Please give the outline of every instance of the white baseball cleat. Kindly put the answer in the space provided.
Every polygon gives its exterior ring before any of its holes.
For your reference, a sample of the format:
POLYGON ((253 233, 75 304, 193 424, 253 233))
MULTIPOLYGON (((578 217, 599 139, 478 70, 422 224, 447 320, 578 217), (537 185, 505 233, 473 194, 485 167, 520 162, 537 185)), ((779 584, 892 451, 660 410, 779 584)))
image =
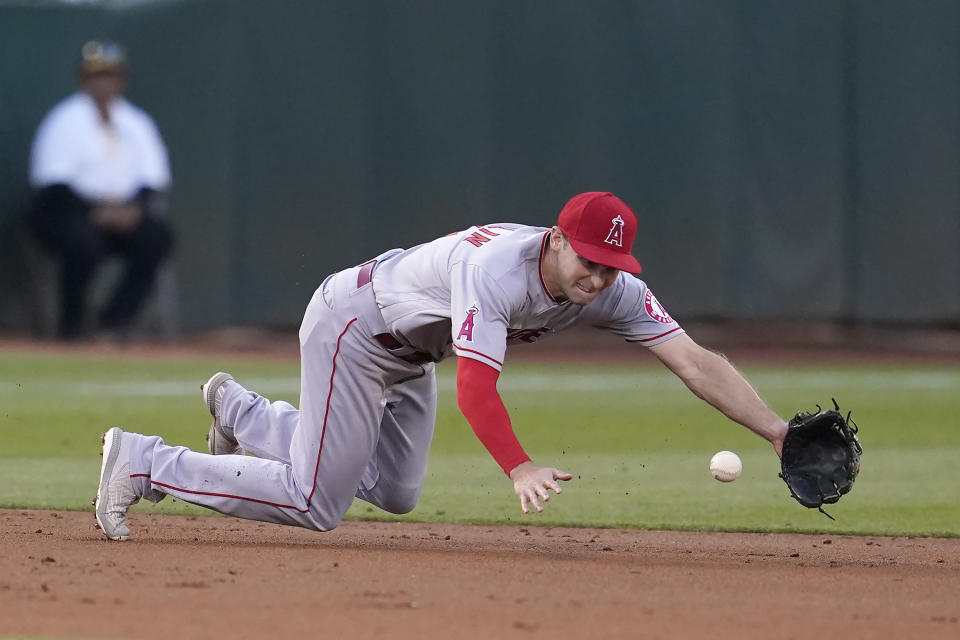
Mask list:
POLYGON ((227 383, 234 381, 233 375, 223 372, 217 372, 205 384, 201 385, 201 389, 205 403, 213 419, 207 435, 208 451, 214 455, 244 455, 244 451, 232 434, 226 431, 220 417, 223 395, 227 383))
POLYGON ((118 427, 112 427, 103 435, 102 464, 99 486, 94 504, 96 520, 106 537, 112 540, 122 541, 129 539, 130 531, 126 524, 127 509, 140 500, 133 487, 130 475, 130 459, 129 444, 124 441, 130 437, 118 427))

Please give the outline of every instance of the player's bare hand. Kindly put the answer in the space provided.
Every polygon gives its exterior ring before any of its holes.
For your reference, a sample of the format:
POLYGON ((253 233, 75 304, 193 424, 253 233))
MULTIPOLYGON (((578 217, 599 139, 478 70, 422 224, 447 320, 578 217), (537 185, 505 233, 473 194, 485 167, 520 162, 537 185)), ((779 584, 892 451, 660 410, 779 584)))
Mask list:
POLYGON ((550 490, 557 494, 563 493, 557 480, 569 481, 573 475, 555 468, 537 466, 530 462, 524 462, 513 469, 509 474, 514 483, 514 490, 520 501, 521 508, 524 513, 528 513, 531 504, 539 512, 544 511, 541 501, 546 502, 550 500, 550 490))

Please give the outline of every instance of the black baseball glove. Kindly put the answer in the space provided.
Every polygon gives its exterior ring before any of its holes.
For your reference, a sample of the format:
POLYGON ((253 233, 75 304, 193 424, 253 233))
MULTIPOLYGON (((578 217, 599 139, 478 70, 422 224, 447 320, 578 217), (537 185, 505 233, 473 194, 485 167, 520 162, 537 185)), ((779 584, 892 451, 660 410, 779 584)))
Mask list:
POLYGON ((788 430, 783 443, 780 476, 787 485, 793 497, 804 506, 817 509, 832 519, 822 508, 823 503, 834 503, 851 490, 859 471, 862 448, 857 436, 858 427, 850 418, 850 412, 845 418, 840 412, 837 402, 833 400, 835 410, 822 410, 818 404, 816 413, 800 412, 788 422, 788 430))

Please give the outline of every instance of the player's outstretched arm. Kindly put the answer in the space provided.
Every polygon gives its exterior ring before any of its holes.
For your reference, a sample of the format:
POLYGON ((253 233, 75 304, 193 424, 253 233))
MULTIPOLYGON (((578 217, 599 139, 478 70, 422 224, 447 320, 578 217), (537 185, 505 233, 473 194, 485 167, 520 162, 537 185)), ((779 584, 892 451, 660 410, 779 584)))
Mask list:
POLYGON ((514 483, 514 490, 519 499, 523 513, 529 513, 529 506, 533 505, 537 512, 543 512, 543 507, 539 500, 546 502, 550 499, 549 490, 553 490, 557 495, 563 492, 557 480, 569 481, 573 475, 558 469, 538 466, 529 461, 516 466, 509 474, 514 483))
POLYGON ((696 344, 690 337, 685 334, 650 348, 652 352, 672 371, 682 380, 693 393, 715 407, 732 420, 748 428, 770 442, 779 457, 782 452, 783 439, 786 435, 787 423, 767 406, 750 384, 725 358, 696 344))

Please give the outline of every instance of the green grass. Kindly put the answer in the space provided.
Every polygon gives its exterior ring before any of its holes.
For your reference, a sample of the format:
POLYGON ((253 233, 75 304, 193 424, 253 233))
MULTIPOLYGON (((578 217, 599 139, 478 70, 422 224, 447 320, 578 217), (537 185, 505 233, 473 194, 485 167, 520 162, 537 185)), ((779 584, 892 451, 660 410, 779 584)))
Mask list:
MULTIPOLYGON (((854 409, 865 449, 861 474, 853 492, 826 510, 838 519, 834 522, 793 502, 777 474, 778 461, 767 444, 701 402, 660 365, 588 367, 576 365, 508 365, 500 385, 521 442, 538 463, 559 466, 576 476, 541 514, 522 515, 509 482, 481 446, 455 407, 452 365, 439 367, 440 407, 428 475, 420 505, 409 516, 391 516, 358 500, 348 514, 348 518, 566 526, 612 526, 703 530, 828 532, 879 535, 960 536, 960 483, 953 467, 960 451, 956 416, 960 414, 960 371, 951 368, 910 366, 746 367, 744 371, 775 410, 785 416, 836 396, 844 409, 854 409), (706 470, 710 456, 719 449, 735 450, 744 459, 744 476, 730 485, 715 482, 706 470)), ((203 450, 208 417, 197 387, 213 370, 230 370, 247 386, 275 399, 298 401, 298 364, 293 361, 269 361, 234 358, 159 359, 8 352, 0 356, 0 508, 88 509, 99 469, 99 434, 110 425, 163 436, 167 442, 203 450)), ((136 505, 135 511, 197 514, 210 512, 170 498, 158 505, 136 505)))

